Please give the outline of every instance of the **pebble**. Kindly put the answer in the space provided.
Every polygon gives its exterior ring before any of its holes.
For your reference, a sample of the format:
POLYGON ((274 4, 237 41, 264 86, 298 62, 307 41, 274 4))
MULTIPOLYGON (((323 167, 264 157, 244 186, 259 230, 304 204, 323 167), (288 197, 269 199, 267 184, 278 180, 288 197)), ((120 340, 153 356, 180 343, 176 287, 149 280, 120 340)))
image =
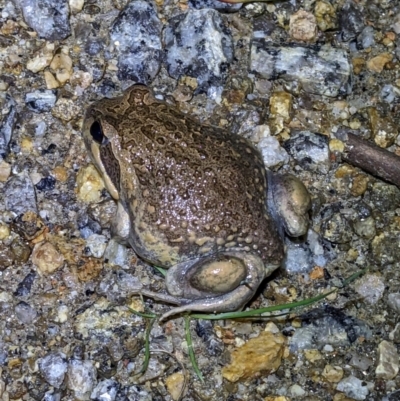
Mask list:
POLYGON ((177 79, 186 75, 196 78, 198 83, 198 91, 209 91, 211 95, 216 87, 221 86, 225 82, 227 75, 227 70, 230 64, 233 60, 233 45, 230 31, 226 28, 220 15, 217 11, 210 9, 203 9, 199 10, 189 9, 188 13, 179 15, 170 20, 165 30, 164 37, 166 53, 166 63, 169 75, 177 79))
POLYGON ((37 91, 27 93, 25 97, 25 102, 29 109, 37 113, 41 113, 50 111, 54 106, 56 102, 57 98, 55 92, 51 90, 35 90, 37 91))
POLYGON ((114 239, 111 239, 108 243, 106 248, 104 252, 104 258, 110 265, 119 266, 127 266, 128 253, 127 248, 123 245, 119 243, 114 239))
POLYGON ((290 16, 289 25, 289 34, 292 39, 297 41, 308 42, 315 42, 317 38, 317 22, 315 16, 311 13, 302 9, 300 9, 295 13, 290 16))
POLYGON ((397 347, 392 343, 383 339, 378 346, 378 363, 377 367, 375 371, 376 377, 381 379, 388 380, 394 379, 397 375, 399 371, 399 355, 397 351, 397 347))
POLYGON ((46 70, 45 72, 44 70, 44 77, 46 84, 46 88, 50 90, 53 89, 59 88, 60 86, 60 84, 54 76, 50 71, 46 70))
POLYGON ((334 212, 332 213, 327 212, 328 216, 322 221, 321 228, 321 234, 324 238, 333 243, 344 244, 350 242, 352 235, 351 227, 349 222, 343 214, 339 212, 334 212))
POLYGON ((251 49, 251 54, 250 69, 262 78, 269 79, 276 79, 280 78, 288 82, 297 82, 301 84, 303 90, 307 92, 332 97, 336 97, 341 93, 348 93, 351 88, 350 80, 351 72, 351 67, 347 57, 347 53, 343 50, 326 45, 317 50, 310 48, 298 46, 280 46, 272 45, 267 42, 254 40, 252 44, 251 49), (315 79, 316 75, 320 79, 315 79))
MULTIPOLYGON (((16 104, 13 98, 8 94, 0 94, 0 106, 2 110, 1 114, 0 127, 0 161, 3 162, 3 158, 8 154, 8 147, 14 130, 14 126, 16 121, 17 115, 16 104)), ((6 166, 4 164, 3 169, 6 170, 6 166)), ((3 178, 6 174, 5 172, 2 174, 3 178)))
POLYGON ((36 272, 32 271, 30 273, 25 276, 23 280, 19 283, 16 290, 13 295, 18 297, 19 296, 25 297, 25 296, 29 295, 33 284, 36 277, 36 272))
POLYGON ((120 384, 114 380, 110 379, 106 379, 99 381, 93 390, 91 394, 91 399, 98 401, 112 401, 116 400, 117 394, 120 387, 120 384))
POLYGON ((43 275, 48 275, 52 273, 62 266, 64 262, 64 258, 51 243, 47 242, 43 242, 35 245, 32 254, 32 262, 37 268, 39 272, 43 275))
POLYGON ((240 380, 245 380, 253 377, 262 372, 274 372, 279 368, 284 351, 286 340, 282 334, 274 334, 263 331, 258 337, 250 339, 241 347, 236 349, 230 354, 231 360, 230 364, 226 366, 222 369, 222 373, 223 377, 231 382, 236 382, 240 380))
POLYGON ((298 163, 304 169, 312 171, 317 171, 323 174, 327 174, 330 168, 330 157, 328 137, 320 134, 307 131, 295 131, 289 140, 285 142, 283 146, 288 152, 298 163))
POLYGON ((77 14, 82 11, 84 4, 84 0, 69 0, 69 6, 72 14, 77 14))
POLYGON ((336 388, 337 390, 347 394, 345 395, 357 401, 361 401, 366 399, 369 393, 367 385, 361 380, 354 376, 349 376, 339 382, 336 388))
POLYGON ((49 66, 53 58, 55 47, 54 43, 46 42, 44 46, 36 52, 34 54, 32 58, 28 61, 26 65, 27 69, 35 73, 42 71, 49 66))
POLYGON ((368 273, 363 276, 357 280, 354 286, 356 292, 363 297, 366 302, 372 305, 376 304, 382 297, 385 290, 385 285, 383 281, 382 276, 377 274, 370 274, 368 273))
POLYGON ((52 109, 51 112, 53 116, 65 122, 68 122, 74 119, 82 113, 82 108, 74 100, 70 99, 60 98, 52 109))
POLYGON ((336 383, 342 380, 344 372, 342 368, 339 366, 334 366, 327 364, 324 368, 322 375, 328 382, 332 383, 336 383))
POLYGON ((400 292, 396 292, 398 293, 390 293, 388 296, 388 304, 391 308, 391 309, 400 314, 400 292))
POLYGON ((338 20, 340 32, 343 41, 348 41, 355 38, 362 30, 364 27, 364 21, 363 14, 359 6, 354 1, 350 0, 345 3, 343 7, 339 11, 338 16, 338 20))
POLYGON ((110 37, 118 52, 118 76, 120 80, 129 80, 139 83, 148 84, 156 75, 160 68, 162 56, 161 35, 161 30, 162 26, 153 3, 141 0, 130 2, 118 16, 111 27, 110 37))
POLYGON ((61 352, 53 352, 48 354, 39 360, 39 369, 41 374, 48 383, 52 386, 56 388, 60 388, 64 380, 68 365, 65 354, 61 352))
POLYGON ((0 163, 0 182, 6 182, 8 179, 10 175, 11 171, 11 165, 3 160, 1 160, 0 163))
POLYGON ((268 136, 260 140, 258 144, 258 148, 262 155, 264 163, 267 168, 278 168, 283 165, 287 164, 289 161, 289 156, 285 149, 281 147, 280 143, 279 143, 278 139, 272 136, 268 136))
POLYGON ((58 82, 62 85, 66 83, 71 78, 73 71, 73 65, 71 57, 68 55, 68 51, 65 47, 55 55, 50 64, 50 68, 55 75, 58 82))
POLYGON ((373 364, 373 360, 364 355, 357 354, 353 354, 351 359, 349 362, 350 365, 360 370, 361 371, 366 372, 373 364))
POLYGON ((336 12, 332 4, 327 1, 317 1, 314 9, 314 13, 318 27, 322 31, 324 31, 336 28, 337 26, 337 17, 336 12))
POLYGON ((392 61, 393 57, 393 55, 389 53, 382 53, 372 58, 367 61, 367 67, 371 72, 380 73, 382 72, 384 68, 388 63, 392 61))
POLYGON ((180 372, 176 372, 169 376, 165 379, 165 383, 168 391, 171 396, 171 398, 175 401, 179 400, 181 397, 182 391, 184 387, 185 382, 185 378, 183 374, 180 372))
POLYGON ((19 323, 27 324, 31 324, 36 319, 37 315, 37 313, 35 309, 27 303, 23 301, 20 301, 15 307, 15 312, 17 319, 21 322, 19 323))
POLYGON ((301 386, 297 384, 293 384, 293 385, 289 387, 288 392, 291 397, 296 397, 294 398, 303 397, 306 393, 306 392, 301 386))
POLYGON ((29 177, 25 172, 21 174, 12 176, 6 183, 3 190, 5 205, 7 210, 13 212, 16 216, 21 215, 29 211, 37 212, 36 197, 34 187, 32 182, 29 177))
POLYGON ((77 193, 78 199, 86 203, 97 202, 101 201, 101 193, 104 188, 104 183, 100 175, 96 169, 91 163, 79 170, 76 181, 77 185, 76 191, 77 193))
POLYGON ((105 251, 107 244, 107 239, 104 235, 92 234, 86 240, 86 245, 92 255, 96 258, 101 258, 103 255, 105 251))
POLYGON ((38 33, 39 37, 49 40, 61 40, 70 35, 71 31, 69 23, 69 15, 68 0, 17 0, 16 2, 22 9, 24 19, 28 26, 35 30, 38 33))
POLYGON ((375 40, 374 35, 375 31, 373 27, 371 26, 366 26, 357 38, 357 42, 359 47, 363 49, 367 49, 375 45, 375 40))
POLYGON ((92 361, 88 360, 83 361, 78 359, 73 359, 68 362, 67 379, 67 388, 73 391, 76 399, 81 400, 87 400, 94 387, 96 380, 97 372, 92 361))

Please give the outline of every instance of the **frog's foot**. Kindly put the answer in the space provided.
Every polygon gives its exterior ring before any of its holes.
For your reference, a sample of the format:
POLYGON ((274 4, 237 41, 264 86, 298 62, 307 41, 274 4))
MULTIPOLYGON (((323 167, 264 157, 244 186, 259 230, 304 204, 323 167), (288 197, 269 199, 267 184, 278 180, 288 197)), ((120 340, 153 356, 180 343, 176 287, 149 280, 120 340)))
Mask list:
POLYGON ((299 179, 292 175, 288 174, 281 175, 268 171, 268 192, 267 197, 268 203, 268 207, 272 215, 278 226, 281 235, 283 236, 282 228, 288 236, 297 237, 306 234, 309 224, 309 211, 311 208, 311 198, 305 186, 299 179))
POLYGON ((238 251, 223 252, 211 257, 187 261, 174 266, 169 269, 166 279, 166 285, 170 294, 181 300, 181 305, 164 314, 160 320, 164 320, 171 316, 184 312, 193 311, 209 313, 233 311, 241 309, 253 297, 259 286, 266 276, 266 269, 262 260, 257 255, 238 251))

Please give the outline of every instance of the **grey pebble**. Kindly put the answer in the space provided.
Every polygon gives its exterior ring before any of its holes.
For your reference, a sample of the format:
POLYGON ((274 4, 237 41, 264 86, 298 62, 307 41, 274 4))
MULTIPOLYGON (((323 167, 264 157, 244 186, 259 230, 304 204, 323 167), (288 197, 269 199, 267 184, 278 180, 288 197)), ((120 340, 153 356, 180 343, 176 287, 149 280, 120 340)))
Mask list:
POLYGON ((294 82, 298 81, 306 92, 332 97, 336 97, 340 94, 345 94, 351 92, 351 66, 345 51, 328 45, 322 46, 316 46, 312 48, 291 45, 279 46, 273 45, 262 40, 253 41, 251 48, 251 54, 250 69, 261 77, 267 79, 282 79, 289 82, 294 82))
POLYGON ((119 53, 118 59, 119 79, 124 80, 129 80, 139 83, 148 84, 155 76, 159 71, 162 57, 161 32, 162 25, 158 17, 154 6, 152 2, 139 0, 133 1, 122 11, 114 22, 111 28, 111 41, 119 43, 118 49, 119 53))
POLYGON ((21 7, 25 22, 33 29, 37 32, 40 37, 50 40, 61 40, 70 35, 71 31, 69 21, 69 12, 68 1, 64 0, 16 0, 16 3, 21 7))
POLYGON ((42 375, 47 382, 54 387, 59 388, 62 384, 64 380, 68 365, 66 358, 66 355, 61 352, 54 352, 47 355, 39 360, 39 369, 42 375))
POLYGON ((188 75, 197 78, 200 91, 206 91, 211 87, 220 87, 227 77, 227 70, 233 59, 233 46, 230 31, 226 28, 220 15, 217 11, 210 9, 195 10, 191 9, 186 14, 182 14, 171 19, 164 32, 164 37, 166 52, 166 63, 169 74, 174 78, 178 78, 184 75, 188 75))
POLYGON ((21 174, 12 176, 7 182, 5 186, 3 191, 3 195, 5 200, 5 205, 7 210, 19 215, 23 214, 29 211, 37 212, 36 196, 33 184, 30 178, 25 172, 21 174))

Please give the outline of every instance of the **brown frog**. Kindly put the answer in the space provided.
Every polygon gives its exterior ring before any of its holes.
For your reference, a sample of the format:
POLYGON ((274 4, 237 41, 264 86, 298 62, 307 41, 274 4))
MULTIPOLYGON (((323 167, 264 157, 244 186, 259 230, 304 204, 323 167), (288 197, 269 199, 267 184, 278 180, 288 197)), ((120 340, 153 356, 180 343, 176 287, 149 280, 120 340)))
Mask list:
POLYGON ((200 124, 174 107, 155 98, 150 89, 142 85, 134 85, 118 98, 101 100, 90 106, 85 115, 83 134, 85 143, 93 162, 101 174, 108 190, 118 202, 118 210, 112 226, 113 235, 128 243, 141 258, 154 265, 167 268, 166 284, 169 295, 140 290, 145 295, 178 305, 162 318, 185 311, 220 312, 240 309, 253 297, 261 282, 280 265, 284 254, 282 227, 292 236, 303 235, 307 229, 310 198, 303 184, 291 175, 278 175, 266 171, 259 151, 247 140, 216 127, 200 124))

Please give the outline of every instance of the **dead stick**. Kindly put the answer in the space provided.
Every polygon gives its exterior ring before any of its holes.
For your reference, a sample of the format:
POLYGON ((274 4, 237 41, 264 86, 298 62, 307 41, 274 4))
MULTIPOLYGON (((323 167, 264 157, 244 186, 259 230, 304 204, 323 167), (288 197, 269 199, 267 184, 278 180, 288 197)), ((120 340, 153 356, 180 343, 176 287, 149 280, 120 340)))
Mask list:
POLYGON ((400 187, 400 157, 393 153, 355 135, 351 133, 344 133, 336 136, 345 144, 344 152, 342 154, 342 160, 343 160, 350 164, 360 168, 377 177, 387 181, 400 187))

